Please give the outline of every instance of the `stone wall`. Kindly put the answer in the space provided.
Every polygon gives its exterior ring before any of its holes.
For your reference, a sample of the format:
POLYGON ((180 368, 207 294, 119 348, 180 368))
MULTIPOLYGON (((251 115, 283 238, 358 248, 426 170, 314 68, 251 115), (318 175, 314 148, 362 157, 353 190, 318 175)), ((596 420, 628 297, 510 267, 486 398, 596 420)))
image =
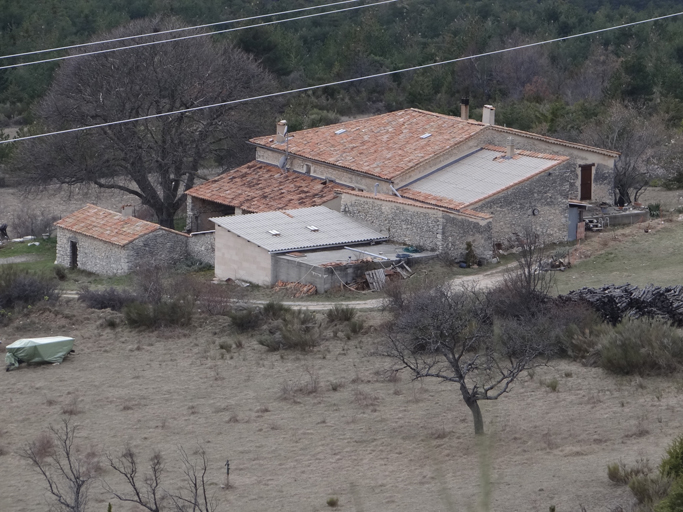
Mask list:
POLYGON ((531 226, 553 242, 567 241, 568 232, 569 212, 567 198, 574 185, 573 164, 569 163, 548 171, 480 203, 470 206, 474 210, 493 215, 493 242, 507 246, 513 237, 512 234, 522 232, 527 226, 531 226))
POLYGON ((188 256, 213 266, 215 265, 215 231, 206 231, 200 232, 192 233, 187 242, 188 256))
POLYGON ((135 240, 124 247, 128 256, 128 266, 131 271, 144 266, 158 266, 171 267, 188 257, 188 252, 187 246, 190 237, 180 232, 162 228, 154 231, 135 240))
POLYGON ((71 241, 76 243, 78 257, 77 265, 80 269, 102 275, 123 275, 130 272, 129 262, 126 248, 97 239, 89 236, 83 235, 57 227, 57 255, 55 263, 67 267, 71 267, 71 241))
POLYGON ((214 223, 209 220, 211 218, 233 215, 237 212, 233 206, 228 206, 187 195, 187 223, 190 231, 195 232, 209 231, 214 229, 214 223))
POLYGON ((394 241, 420 247, 429 251, 447 252, 457 258, 464 259, 467 241, 472 241, 480 258, 489 259, 492 255, 493 244, 492 235, 492 223, 490 219, 476 219, 432 208, 407 205, 375 199, 342 194, 342 213, 371 226, 394 241))

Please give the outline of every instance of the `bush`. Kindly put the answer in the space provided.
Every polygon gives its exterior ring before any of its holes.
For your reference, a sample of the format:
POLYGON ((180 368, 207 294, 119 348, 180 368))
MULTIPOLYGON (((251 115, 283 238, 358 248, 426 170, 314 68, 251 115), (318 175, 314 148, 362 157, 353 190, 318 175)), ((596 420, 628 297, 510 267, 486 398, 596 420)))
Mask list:
POLYGON ((683 358, 683 338, 679 331, 663 320, 640 319, 623 321, 607 334, 602 337, 599 350, 600 354, 600 363, 603 368, 613 373, 627 375, 635 374, 640 375, 672 373, 679 369, 683 358))
POLYGON ((648 204, 648 208, 650 216, 651 217, 655 218, 659 218, 661 213, 661 207, 660 203, 654 203, 652 204, 648 204))
POLYGON ((683 434, 675 439, 667 449, 666 456, 662 461, 660 467, 660 472, 662 475, 679 479, 683 476, 683 434))
POLYGON ((293 310, 284 318, 280 333, 282 340, 282 348, 289 349, 294 349, 304 351, 312 349, 318 344, 320 333, 316 320, 315 314, 306 310, 293 310))
POLYGON ((264 319, 273 321, 283 319, 288 313, 292 311, 290 307, 285 305, 280 302, 270 301, 263 306, 261 311, 264 319))
POLYGON ((683 480, 679 478, 670 488, 667 496, 655 506, 655 512, 678 512, 683 511, 683 480))
POLYGON ((339 503, 339 499, 336 497, 329 497, 327 501, 327 505, 332 508, 333 508, 337 507, 339 503))
POLYGON ((126 304, 123 308, 124 317, 128 325, 132 327, 145 328, 153 328, 173 326, 179 326, 183 327, 189 325, 192 319, 194 308, 194 303, 190 300, 186 300, 174 299, 174 300, 152 304, 147 304, 136 301, 126 304))
POLYGON ((125 305, 135 301, 135 297, 129 290, 121 290, 111 287, 101 291, 96 291, 85 287, 80 290, 79 300, 85 303, 89 308, 101 310, 106 309, 110 309, 116 311, 121 311, 125 305))
POLYGON ((363 329, 364 327, 364 322, 361 318, 356 320, 351 320, 349 323, 349 332, 352 334, 356 335, 360 333, 363 329))
POLYGON ((242 310, 232 311, 228 312, 228 316, 231 320, 232 325, 240 332, 244 332, 256 329, 262 325, 263 321, 263 316, 260 309, 248 307, 242 310))
POLYGON ((58 279, 58 280, 63 281, 67 278, 66 269, 63 265, 55 265, 54 267, 54 271, 55 275, 58 279))
POLYGON ((213 270, 214 267, 210 264, 193 257, 189 257, 178 262, 175 266, 175 270, 182 273, 199 272, 213 270))
POLYGON ((356 309, 350 306, 335 305, 333 308, 328 310, 326 315, 329 322, 348 322, 354 319, 357 313, 356 309))
POLYGON ((42 275, 19 269, 12 265, 3 265, 0 269, 0 310, 7 311, 14 308, 33 305, 41 301, 54 299, 57 295, 54 281, 42 275))

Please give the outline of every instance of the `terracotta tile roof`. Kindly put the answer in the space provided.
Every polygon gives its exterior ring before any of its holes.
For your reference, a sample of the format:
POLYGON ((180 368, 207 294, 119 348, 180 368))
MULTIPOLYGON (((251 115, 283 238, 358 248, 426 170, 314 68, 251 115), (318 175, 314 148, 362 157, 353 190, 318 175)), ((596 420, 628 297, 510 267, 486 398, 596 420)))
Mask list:
MULTIPOLYGON (((333 125, 289 133, 288 152, 296 155, 390 180, 420 163, 445 151, 454 146, 467 140, 487 126, 474 121, 464 121, 459 118, 413 109, 408 109, 367 118, 359 119, 333 125)), ((275 138, 266 136, 252 139, 252 144, 285 151, 285 143, 275 143, 275 138)))
POLYGON ((163 228, 156 224, 132 217, 125 217, 120 214, 94 205, 88 204, 83 208, 61 219, 55 225, 74 232, 93 237, 120 246, 124 246, 142 236, 163 228))
MULTIPOLYGON (((492 215, 467 209, 454 208, 451 206, 431 204, 426 201, 413 200, 402 194, 400 198, 396 196, 385 194, 376 194, 368 192, 362 192, 354 190, 343 190, 335 191, 340 194, 346 194, 381 201, 407 205, 420 208, 429 209, 450 213, 457 213, 466 216, 481 219, 492 219, 492 215)), ((431 196, 441 201, 445 199, 435 196, 431 196)), ((458 203, 452 202, 453 206, 458 203)))
POLYGON ((622 154, 618 152, 577 143, 572 142, 533 133, 496 125, 489 127, 494 130, 499 131, 513 135, 518 135, 522 137, 544 141, 550 143, 583 150, 593 152, 615 158, 622 154))
POLYGON ((190 189, 187 194, 194 197, 226 205, 234 206, 253 213, 279 210, 296 209, 321 205, 335 198, 334 190, 340 184, 326 183, 319 179, 291 171, 286 173, 275 166, 256 161, 247 164, 190 189))

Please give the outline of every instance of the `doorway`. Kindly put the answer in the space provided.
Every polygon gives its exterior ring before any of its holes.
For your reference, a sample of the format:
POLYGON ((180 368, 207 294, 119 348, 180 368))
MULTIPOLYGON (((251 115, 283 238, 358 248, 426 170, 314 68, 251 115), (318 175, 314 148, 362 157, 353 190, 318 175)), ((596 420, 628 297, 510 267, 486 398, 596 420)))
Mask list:
POLYGON ((78 246, 76 241, 70 241, 70 269, 74 269, 78 267, 78 246))
POLYGON ((580 200, 588 201, 592 200, 592 186, 593 168, 593 164, 589 165, 580 165, 580 200))

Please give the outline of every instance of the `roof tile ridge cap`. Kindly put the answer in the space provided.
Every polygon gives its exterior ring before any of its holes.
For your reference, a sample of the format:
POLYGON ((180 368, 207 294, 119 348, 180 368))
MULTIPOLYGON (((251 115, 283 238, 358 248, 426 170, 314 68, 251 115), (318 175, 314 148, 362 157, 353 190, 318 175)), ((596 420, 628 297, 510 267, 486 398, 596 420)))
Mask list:
POLYGON ((556 142, 565 145, 573 146, 579 148, 586 148, 597 152, 618 155, 622 153, 615 151, 585 144, 566 140, 535 133, 498 125, 490 125, 491 128, 496 130, 522 134, 529 136, 532 138, 538 138, 556 142))
POLYGON ((453 120, 460 120, 460 118, 453 116, 436 112, 434 112, 413 107, 408 108, 410 109, 405 109, 394 112, 408 111, 408 110, 416 112, 433 116, 441 117, 453 120))
POLYGON ((159 229, 187 237, 191 237, 191 235, 178 231, 174 229, 168 228, 163 226, 157 225, 157 229, 159 229))
POLYGON ((414 202, 419 203, 418 206, 428 207, 431 208, 448 213, 487 219, 494 217, 491 215, 466 208, 467 204, 453 201, 456 204, 463 205, 458 207, 441 205, 427 201, 429 196, 438 198, 442 196, 435 196, 431 194, 413 190, 411 189, 404 189, 404 191, 408 191, 409 195, 404 193, 404 197, 414 202), (419 199, 410 196, 410 192, 428 196, 427 198, 419 199))

